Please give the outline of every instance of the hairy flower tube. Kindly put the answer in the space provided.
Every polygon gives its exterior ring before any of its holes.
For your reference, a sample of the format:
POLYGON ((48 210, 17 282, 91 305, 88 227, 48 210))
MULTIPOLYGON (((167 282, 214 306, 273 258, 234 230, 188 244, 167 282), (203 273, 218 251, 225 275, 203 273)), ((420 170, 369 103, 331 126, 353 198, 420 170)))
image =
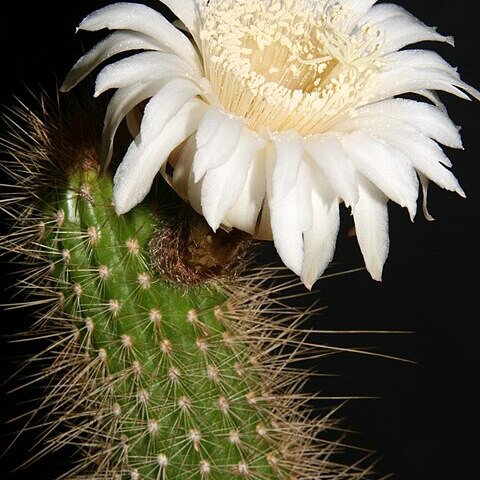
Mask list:
POLYGON ((380 281, 389 246, 387 202, 391 200, 408 210, 412 220, 416 214, 418 194, 422 186, 426 216, 426 195, 429 181, 463 196, 463 191, 448 168, 452 166, 439 144, 454 148, 462 148, 459 130, 448 116, 435 91, 444 91, 465 99, 480 98, 480 93, 461 80, 456 70, 432 50, 403 48, 422 41, 453 42, 453 38, 440 35, 398 5, 367 0, 160 0, 181 20, 178 29, 159 13, 141 4, 115 3, 88 15, 78 27, 83 30, 94 31, 106 28, 115 31, 83 56, 71 70, 61 89, 70 90, 101 63, 122 52, 132 53, 104 67, 97 76, 95 96, 115 88, 105 116, 102 152, 105 165, 110 163, 115 134, 124 118, 134 138, 115 174, 114 202, 118 215, 126 212, 144 199, 160 171, 180 196, 205 217, 212 229, 235 227, 261 239, 272 239, 283 262, 310 288, 333 258, 339 225, 339 207, 342 202, 351 209, 359 244, 368 270, 373 278, 380 281))

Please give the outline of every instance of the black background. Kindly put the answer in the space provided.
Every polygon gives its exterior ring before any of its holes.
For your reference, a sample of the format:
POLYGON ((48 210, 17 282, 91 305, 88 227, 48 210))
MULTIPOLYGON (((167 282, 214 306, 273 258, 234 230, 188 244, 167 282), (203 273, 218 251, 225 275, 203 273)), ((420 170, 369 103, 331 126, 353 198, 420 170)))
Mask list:
MULTIPOLYGON (((415 224, 411 224, 405 211, 391 205, 391 247, 381 284, 373 282, 364 271, 322 280, 315 287, 312 297, 301 300, 306 303, 318 299, 329 308, 315 320, 317 328, 347 330, 401 330, 415 333, 394 335, 324 336, 323 341, 343 346, 376 347, 375 351, 417 362, 409 363, 355 354, 341 354, 319 362, 318 370, 340 376, 321 380, 316 386, 326 395, 381 397, 374 400, 353 400, 343 410, 344 426, 361 433, 352 436, 353 443, 378 451, 378 470, 386 474, 393 472, 398 480, 468 480, 478 478, 477 450, 480 445, 479 411, 480 407, 478 361, 480 333, 478 320, 479 226, 478 217, 480 172, 479 161, 480 151, 479 134, 480 104, 443 96, 453 120, 461 125, 465 151, 447 151, 454 164, 454 171, 468 195, 467 200, 432 186, 428 205, 437 221, 428 223, 418 214, 415 224)), ((35 90, 38 84, 52 90, 56 82, 61 80, 82 50, 81 40, 88 49, 92 37, 74 34, 76 25, 89 11, 104 5, 104 1, 43 2, 4 2, 0 16, 1 52, 1 104, 11 104, 14 94, 26 99, 26 86, 35 90)), ((441 33, 455 35, 456 47, 434 46, 451 64, 458 66, 464 80, 480 88, 479 48, 480 34, 474 20, 470 1, 401 0, 401 4, 428 24, 438 26, 441 33)), ((0 462, 0 479, 53 479, 63 458, 57 455, 31 469, 13 474, 9 470, 21 459, 25 459, 25 450, 31 441, 27 434, 0 462)), ((347 237, 349 217, 345 215, 333 269, 339 271, 361 266, 362 260, 355 241, 347 237)), ((26 327, 27 321, 21 314, 8 312, 1 315, 0 329, 5 335, 26 327)), ((2 421, 20 412, 16 397, 8 396, 3 388, 2 421)), ((3 377, 13 370, 7 358, 18 351, 3 338, 0 348, 6 359, 1 363, 3 377)), ((7 434, 12 428, 2 424, 0 428, 7 434)), ((270 249, 265 256, 275 259, 274 251, 270 249)), ((7 444, 7 439, 1 437, 1 449, 7 444)), ((6 277, 5 284, 11 283, 11 277, 6 277)))

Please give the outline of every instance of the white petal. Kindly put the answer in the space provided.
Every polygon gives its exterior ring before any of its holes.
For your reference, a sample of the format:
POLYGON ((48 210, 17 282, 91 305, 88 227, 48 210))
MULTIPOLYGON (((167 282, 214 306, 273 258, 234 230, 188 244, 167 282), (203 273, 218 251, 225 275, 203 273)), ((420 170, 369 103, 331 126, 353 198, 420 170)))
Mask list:
POLYGON ((124 214, 143 200, 150 190, 155 177, 173 150, 194 132, 206 107, 204 103, 198 100, 192 100, 183 107, 168 123, 157 138, 144 147, 138 147, 134 140, 130 146, 114 176, 114 195, 115 209, 118 214, 124 214))
POLYGON ((405 122, 394 119, 390 117, 382 116, 366 116, 361 118, 357 118, 342 122, 335 126, 336 131, 343 132, 348 132, 363 131, 373 137, 382 138, 389 138, 396 135, 400 137, 414 139, 422 144, 424 150, 428 150, 428 154, 438 162, 448 167, 452 166, 450 161, 439 145, 415 128, 405 122))
POLYGON ((429 221, 433 221, 435 220, 433 216, 429 213, 427 203, 428 205, 428 192, 429 182, 428 178, 423 175, 424 174, 419 174, 419 178, 421 183, 422 189, 422 207, 425 219, 429 221))
POLYGON ((377 85, 370 100, 372 102, 402 94, 422 90, 438 90, 445 91, 464 99, 470 99, 463 91, 480 100, 480 93, 460 79, 456 70, 447 63, 437 53, 421 50, 407 50, 388 55, 384 57, 388 62, 388 69, 378 73, 376 77, 377 85))
POLYGON ((156 80, 161 80, 176 77, 193 77, 194 73, 190 66, 176 55, 159 52, 142 52, 106 66, 97 76, 95 88, 95 96, 98 96, 107 90, 114 88, 122 88, 131 84, 156 80))
POLYGON ((66 92, 73 88, 99 65, 113 56, 123 52, 135 50, 158 50, 160 45, 152 38, 137 32, 121 31, 110 35, 81 57, 67 75, 60 89, 61 92, 66 92))
POLYGON ((316 281, 323 273, 333 258, 335 250, 336 242, 340 221, 338 199, 328 183, 321 174, 317 173, 313 178, 312 185, 312 227, 304 233, 304 259, 301 277, 302 281, 309 290, 316 281))
POLYGON ((167 6, 174 14, 185 26, 193 36, 197 44, 200 45, 200 39, 199 37, 201 24, 199 12, 197 8, 197 2, 194 0, 160 0, 160 2, 167 6))
POLYGON ((335 135, 322 134, 310 137, 304 140, 304 145, 305 149, 325 175, 329 183, 339 197, 342 198, 347 206, 354 206, 358 200, 358 187, 354 169, 351 161, 346 154, 341 144, 335 135))
POLYGON ((117 90, 110 101, 107 108, 104 121, 104 125, 102 135, 101 155, 104 169, 108 166, 112 158, 114 138, 119 126, 125 117, 140 103, 155 94, 162 85, 161 81, 156 80, 148 83, 142 83, 128 86, 117 90))
POLYGON ((406 156, 397 150, 363 132, 359 131, 342 137, 342 142, 345 150, 358 170, 388 197, 403 207, 408 208, 412 220, 415 215, 417 206, 416 202, 419 188, 417 176, 406 156))
POLYGON ((277 134, 272 137, 272 144, 275 150, 275 158, 272 176, 272 184, 269 196, 272 200, 280 200, 287 195, 296 183, 299 170, 304 154, 302 139, 295 131, 288 131, 277 134))
POLYGON ((399 50, 405 46, 423 41, 433 41, 446 42, 453 45, 453 41, 452 37, 446 37, 440 34, 433 28, 429 27, 408 12, 405 11, 385 19, 375 25, 384 33, 384 41, 381 45, 381 49, 383 53, 390 53, 399 50))
POLYGON ((359 126, 365 117, 377 116, 382 117, 381 121, 388 122, 388 118, 395 119, 407 123, 420 131, 420 132, 442 144, 454 148, 462 148, 462 144, 459 129, 452 121, 449 117, 446 112, 433 105, 422 102, 398 98, 383 101, 373 104, 364 106, 357 110, 354 120, 359 126))
MULTIPOLYGON (((255 236, 257 226, 257 222, 265 197, 266 188, 265 175, 265 156, 264 152, 260 152, 250 166, 243 190, 240 195, 235 204, 227 213, 224 219, 223 223, 228 226, 236 228, 255 236)), ((270 218, 269 214, 264 216, 268 216, 268 236, 271 240, 270 218)), ((268 203, 265 208, 268 210, 268 203)))
POLYGON ((199 58, 195 49, 187 37, 172 25, 159 13, 145 5, 121 2, 106 6, 88 15, 80 24, 79 29, 90 31, 96 31, 105 28, 112 30, 128 30, 140 32, 151 37, 157 41, 162 50, 174 53, 186 60, 193 66, 197 66, 201 70, 199 58))
POLYGON ((430 139, 413 129, 409 130, 395 128, 387 128, 379 129, 378 136, 397 149, 403 152, 410 160, 414 168, 441 187, 450 191, 453 191, 464 197, 466 196, 454 175, 448 170, 442 166, 443 161, 446 157, 440 147, 430 139))
POLYGON ((197 151, 194 159, 193 168, 194 180, 197 182, 210 169, 218 167, 226 162, 234 151, 237 146, 244 128, 245 124, 244 120, 226 113, 216 107, 211 107, 204 116, 197 132, 197 151))
POLYGON ((265 146, 265 142, 259 135, 244 128, 237 146, 226 162, 217 168, 209 169, 205 175, 202 186, 201 199, 202 211, 205 218, 213 230, 216 231, 228 210, 235 205, 244 187, 251 164, 255 161, 260 150, 265 146))
POLYGON ((169 121, 180 109, 188 101, 199 94, 200 90, 196 84, 189 80, 185 79, 174 79, 167 83, 158 90, 145 107, 140 130, 140 142, 146 145, 150 142, 155 141, 169 121))
POLYGON ((350 10, 347 17, 348 19, 348 24, 344 26, 346 30, 349 31, 353 28, 360 18, 366 14, 378 0, 343 0, 343 6, 350 10))
MULTIPOLYGON (((192 164, 196 149, 196 144, 195 135, 193 134, 182 145, 175 159, 173 175, 171 180, 171 184, 175 191, 186 201, 188 201, 188 183, 192 164)), ((166 177, 166 171, 163 176, 166 177)), ((164 166, 165 169, 166 164, 164 166)))
POLYGON ((388 255, 389 246, 388 217, 387 200, 381 192, 367 180, 359 175, 359 200, 353 211, 357 239, 366 264, 367 269, 374 280, 381 281, 383 266, 388 255))
POLYGON ((275 159, 274 153, 268 151, 273 148, 269 145, 267 149, 267 192, 271 219, 271 228, 275 247, 284 264, 295 273, 300 276, 303 268, 303 233, 311 227, 312 221, 311 188, 309 172, 304 162, 300 165, 295 184, 286 195, 277 199, 273 199, 272 192, 273 188, 272 184, 274 175, 275 159))

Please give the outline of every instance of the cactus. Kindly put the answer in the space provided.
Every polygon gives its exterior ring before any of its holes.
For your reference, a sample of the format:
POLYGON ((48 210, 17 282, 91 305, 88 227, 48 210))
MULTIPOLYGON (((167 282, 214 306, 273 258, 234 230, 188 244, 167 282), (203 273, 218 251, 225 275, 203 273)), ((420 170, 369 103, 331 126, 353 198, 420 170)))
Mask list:
POLYGON ((202 217, 182 205, 160 180, 147 199, 127 214, 118 216, 112 206, 112 174, 99 172, 98 156, 98 106, 76 104, 61 109, 62 115, 43 117, 20 109, 12 121, 12 134, 1 142, 10 153, 2 167, 12 178, 13 187, 2 206, 15 221, 11 231, 2 241, 2 247, 29 265, 18 285, 40 312, 34 327, 35 337, 51 339, 42 356, 47 363, 38 378, 49 380, 41 405, 39 457, 69 444, 78 448, 78 460, 62 478, 75 479, 161 480, 296 479, 360 479, 370 474, 362 463, 344 467, 333 456, 341 442, 331 438, 330 430, 337 427, 330 411, 312 416, 307 394, 301 390, 308 374, 297 367, 302 358, 323 354, 304 341, 305 331, 299 327, 306 314, 272 300, 269 289, 263 287, 275 270, 247 269, 250 243, 247 236, 236 231, 211 233, 202 217), (29 135, 15 133, 21 123, 29 135))

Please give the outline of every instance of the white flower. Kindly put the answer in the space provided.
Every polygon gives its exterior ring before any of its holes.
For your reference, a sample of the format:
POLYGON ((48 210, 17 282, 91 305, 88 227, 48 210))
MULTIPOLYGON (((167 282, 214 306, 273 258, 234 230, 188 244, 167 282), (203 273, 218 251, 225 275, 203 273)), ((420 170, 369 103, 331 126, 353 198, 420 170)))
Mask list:
POLYGON ((452 38, 442 36, 397 5, 362 0, 161 0, 183 23, 178 30, 159 13, 141 4, 115 3, 86 16, 79 29, 94 31, 106 28, 116 31, 81 58, 66 78, 63 90, 72 88, 102 62, 121 52, 145 50, 107 65, 97 76, 95 96, 109 89, 116 89, 107 110, 103 135, 103 157, 106 164, 110 161, 115 132, 124 118, 135 138, 115 174, 114 202, 120 215, 143 200, 159 170, 183 198, 205 217, 212 229, 235 227, 262 239, 272 239, 282 260, 310 288, 321 275, 333 257, 339 224, 339 205, 342 201, 353 213, 357 237, 367 268, 373 278, 379 280, 389 247, 387 202, 391 200, 408 209, 411 218, 415 217, 420 180, 425 196, 429 180, 446 189, 465 195, 449 169, 451 164, 438 144, 460 149, 462 145, 457 127, 451 121, 434 91, 445 91, 462 98, 480 98, 480 93, 462 81, 455 69, 433 51, 402 48, 421 41, 453 42, 452 38), (426 102, 398 97, 410 93, 426 102))

